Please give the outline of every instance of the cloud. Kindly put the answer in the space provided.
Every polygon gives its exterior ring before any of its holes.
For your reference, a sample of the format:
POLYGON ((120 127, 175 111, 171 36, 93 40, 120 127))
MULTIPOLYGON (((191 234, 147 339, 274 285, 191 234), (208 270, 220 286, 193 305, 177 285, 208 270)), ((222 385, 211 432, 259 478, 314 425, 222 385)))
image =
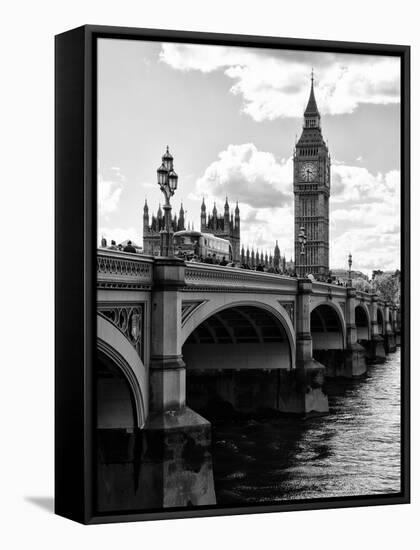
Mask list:
POLYGON ((98 170, 98 211, 99 217, 103 217, 107 218, 109 214, 117 210, 123 188, 125 179, 118 167, 113 167, 105 174, 98 170))
POLYGON ((281 254, 286 256, 288 260, 294 256, 293 247, 293 209, 291 205, 284 207, 277 207, 262 209, 253 209, 245 210, 244 216, 242 213, 244 209, 241 204, 241 241, 243 246, 269 252, 268 254, 273 253, 276 240, 278 240, 281 254))
POLYGON ((338 233, 335 238, 331 240, 330 256, 332 259, 332 267, 339 268, 346 268, 348 255, 350 251, 353 256, 353 270, 362 271, 370 275, 373 269, 392 270, 400 267, 400 237, 399 233, 393 234, 371 232, 367 227, 357 225, 348 231, 338 233))
POLYGON ((217 203, 219 209, 223 207, 225 196, 229 197, 231 206, 238 201, 240 206, 241 218, 241 241, 244 245, 272 252, 275 244, 275 239, 280 239, 289 255, 292 253, 293 242, 289 239, 283 239, 293 227, 293 200, 292 185, 293 163, 291 158, 278 161, 272 153, 261 151, 252 143, 235 145, 231 144, 223 151, 218 154, 218 158, 205 169, 203 176, 197 180, 194 192, 190 198, 200 199, 204 196, 208 210, 212 210, 213 201, 217 203))
MULTIPOLYGON (((227 193, 231 202, 239 201, 241 216, 241 243, 271 253, 277 239, 281 250, 289 258, 294 255, 293 248, 294 231, 293 166, 292 159, 277 161, 272 154, 258 150, 253 143, 230 145, 205 170, 203 176, 197 180, 193 197, 197 200, 204 196, 208 210, 212 209, 213 200, 221 210, 227 193)), ((353 255, 354 269, 369 272, 376 268, 393 269, 400 266, 400 172, 394 169, 385 174, 372 174, 365 167, 334 163, 331 170, 332 176, 330 207, 330 263, 332 268, 342 268, 346 266, 349 252, 353 255)))
POLYGON ((318 105, 322 113, 335 115, 353 112, 362 103, 379 104, 391 104, 400 102, 399 75, 399 59, 385 56, 370 56, 311 52, 281 51, 219 46, 164 43, 160 54, 160 60, 175 69, 186 72, 195 71, 206 73, 221 71, 233 82, 230 92, 242 98, 242 111, 257 121, 272 120, 281 117, 301 117, 308 99, 310 66, 314 66, 316 71, 316 94, 318 105))
POLYGON ((334 162, 332 170, 332 185, 337 186, 341 184, 339 193, 334 186, 334 193, 332 199, 337 202, 354 198, 366 200, 371 197, 376 197, 391 193, 393 194, 399 190, 400 180, 400 174, 398 170, 393 170, 384 175, 380 172, 374 175, 369 172, 367 168, 359 166, 353 166, 334 162))
POLYGON ((251 143, 237 145, 229 145, 226 150, 220 152, 217 159, 207 167, 202 177, 199 178, 196 184, 196 196, 211 196, 217 199, 223 199, 227 196, 236 201, 261 208, 276 206, 283 206, 291 202, 292 198, 291 192, 292 159, 277 161, 272 153, 257 150, 256 146, 251 143))
POLYGON ((371 174, 365 167, 340 165, 332 166, 331 205, 331 264, 336 267, 345 266, 348 253, 352 253, 354 260, 354 269, 369 272, 376 268, 387 269, 394 269, 400 266, 400 172, 394 169, 385 174, 371 174))

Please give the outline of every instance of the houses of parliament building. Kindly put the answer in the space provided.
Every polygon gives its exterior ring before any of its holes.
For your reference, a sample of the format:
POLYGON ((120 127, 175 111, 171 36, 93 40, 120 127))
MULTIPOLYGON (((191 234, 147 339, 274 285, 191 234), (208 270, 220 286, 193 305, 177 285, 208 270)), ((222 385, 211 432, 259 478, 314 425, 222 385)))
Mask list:
MULTIPOLYGON (((149 207, 146 199, 143 210, 143 253, 155 256, 160 256, 160 232, 164 230, 165 222, 163 213, 160 203, 156 215, 149 216, 149 207)), ((185 223, 185 214, 182 203, 181 205, 178 217, 175 213, 172 219, 172 231, 175 232, 187 229, 186 228, 185 223)))
MULTIPOLYGON (((201 207, 201 220, 200 229, 201 233, 208 233, 227 240, 231 243, 232 251, 232 260, 243 265, 247 265, 251 268, 255 268, 259 265, 269 268, 274 268, 278 273, 294 272, 294 261, 287 262, 285 257, 281 255, 277 240, 273 251, 269 253, 240 246, 240 210, 237 202, 234 212, 230 211, 228 200, 226 197, 223 214, 219 214, 215 203, 211 213, 207 214, 204 198, 201 207)), ((164 229, 164 216, 160 205, 155 215, 150 216, 148 204, 146 200, 143 211, 143 253, 159 257, 160 251, 160 231, 164 229)), ((174 216, 172 220, 172 232, 195 229, 186 223, 184 208, 181 203, 179 214, 174 216)))
MULTIPOLYGON (((240 213, 238 203, 236 205, 234 213, 230 211, 228 200, 226 197, 223 214, 219 214, 215 203, 211 213, 207 216, 204 198, 201 207, 201 224, 200 231, 203 233, 210 233, 216 236, 230 241, 232 249, 233 257, 233 261, 240 261, 240 213)), ((164 218, 161 206, 159 205, 156 215, 149 215, 149 207, 146 200, 143 210, 143 253, 158 256, 160 252, 160 231, 164 229, 164 218)), ((181 231, 187 229, 184 207, 181 205, 178 216, 175 214, 172 219, 172 228, 173 232, 181 231)), ((189 224, 188 229, 193 229, 189 224)))

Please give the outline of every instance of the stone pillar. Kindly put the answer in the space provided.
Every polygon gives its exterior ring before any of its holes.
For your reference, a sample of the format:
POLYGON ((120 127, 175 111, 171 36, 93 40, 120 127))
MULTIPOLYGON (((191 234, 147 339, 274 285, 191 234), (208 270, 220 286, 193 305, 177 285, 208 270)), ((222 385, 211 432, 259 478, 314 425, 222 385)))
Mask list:
POLYGON ((279 408, 283 412, 308 416, 308 415, 325 414, 329 412, 328 398, 324 391, 325 367, 313 359, 312 350, 312 340, 310 326, 310 303, 312 291, 312 281, 308 279, 298 279, 298 291, 296 307, 296 369, 283 373, 280 391, 279 408))
POLYGON ((371 322, 371 337, 369 341, 364 344, 367 351, 367 355, 370 361, 376 363, 382 363, 385 361, 386 357, 383 337, 379 335, 377 316, 378 298, 378 294, 372 294, 371 297, 370 307, 369 307, 371 322))
POLYGON ((371 301, 369 307, 370 316, 371 322, 371 339, 373 339, 378 336, 379 336, 378 326, 377 313, 377 306, 378 298, 377 294, 372 294, 371 297, 371 301))
POLYGON ((389 302, 385 302, 384 309, 384 314, 385 320, 384 318, 385 330, 385 349, 386 353, 391 353, 396 351, 395 335, 392 327, 390 315, 390 308, 393 306, 389 302))
POLYGON ((312 292, 312 281, 309 279, 298 279, 298 289, 296 309, 296 368, 303 368, 309 364, 310 364, 313 359, 312 352, 312 342, 310 320, 310 304, 312 292))
POLYGON ((347 348, 350 349, 357 343, 357 328, 355 322, 356 295, 356 289, 351 287, 347 287, 346 309, 346 340, 347 348))
POLYGON ((180 325, 182 301, 180 291, 184 285, 185 265, 182 261, 174 258, 156 258, 154 266, 154 287, 152 297, 151 328, 150 390, 150 409, 151 413, 179 409, 185 406, 185 365, 182 359, 180 344, 181 325, 180 325))
POLYGON ((393 304, 390 307, 390 318, 391 328, 394 333, 397 331, 397 323, 396 318, 397 306, 393 304))
POLYGON ((211 452, 211 428, 210 423, 185 405, 186 393, 186 374, 181 352, 181 317, 182 299, 180 290, 185 286, 185 263, 177 258, 166 258, 160 257, 155 260, 151 318, 151 357, 149 369, 150 391, 149 407, 150 411, 142 435, 139 489, 142 493, 141 508, 179 507, 193 505, 211 505, 216 503, 214 489, 211 452))
POLYGON ((393 312, 393 329, 395 336, 395 342, 396 346, 400 346, 401 344, 401 336, 399 323, 398 318, 399 311, 397 306, 395 305, 394 304, 392 314, 393 312))
POLYGON ((366 361, 364 348, 358 343, 357 336, 357 327, 355 321, 356 295, 356 289, 351 287, 347 288, 346 311, 346 348, 344 364, 344 370, 341 374, 346 378, 360 377, 366 373, 366 361))
POLYGON ((396 316, 397 322, 397 326, 399 333, 401 330, 401 307, 399 307, 398 306, 396 316))

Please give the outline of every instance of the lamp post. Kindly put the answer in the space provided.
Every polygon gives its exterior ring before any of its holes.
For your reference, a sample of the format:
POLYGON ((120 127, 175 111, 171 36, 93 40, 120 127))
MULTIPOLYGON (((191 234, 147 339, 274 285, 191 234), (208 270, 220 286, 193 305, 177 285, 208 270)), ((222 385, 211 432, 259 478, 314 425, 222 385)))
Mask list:
POLYGON ((299 271, 300 271, 299 275, 300 277, 304 277, 305 273, 304 272, 304 268, 303 264, 307 239, 304 226, 300 226, 300 231, 298 237, 298 241, 300 244, 300 254, 299 271))
POLYGON ((174 257, 173 242, 173 230, 172 226, 170 198, 174 195, 178 182, 178 176, 173 168, 173 158, 169 151, 169 147, 167 146, 166 152, 162 157, 162 164, 157 171, 157 178, 158 184, 165 197, 165 202, 163 206, 164 214, 164 228, 160 234, 160 255, 167 257, 174 257))
POLYGON ((352 285, 352 277, 351 273, 352 263, 352 257, 351 253, 349 253, 348 260, 348 264, 349 268, 348 273, 348 286, 351 287, 352 285))

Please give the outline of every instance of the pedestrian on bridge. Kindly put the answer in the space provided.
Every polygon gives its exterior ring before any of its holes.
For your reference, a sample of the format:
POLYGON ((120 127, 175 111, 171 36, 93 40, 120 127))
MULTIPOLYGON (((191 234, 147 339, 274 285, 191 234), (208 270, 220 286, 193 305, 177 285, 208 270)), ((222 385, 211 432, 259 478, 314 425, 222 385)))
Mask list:
POLYGON ((136 253, 136 249, 135 248, 132 244, 132 242, 133 241, 129 240, 123 250, 125 252, 136 253))

